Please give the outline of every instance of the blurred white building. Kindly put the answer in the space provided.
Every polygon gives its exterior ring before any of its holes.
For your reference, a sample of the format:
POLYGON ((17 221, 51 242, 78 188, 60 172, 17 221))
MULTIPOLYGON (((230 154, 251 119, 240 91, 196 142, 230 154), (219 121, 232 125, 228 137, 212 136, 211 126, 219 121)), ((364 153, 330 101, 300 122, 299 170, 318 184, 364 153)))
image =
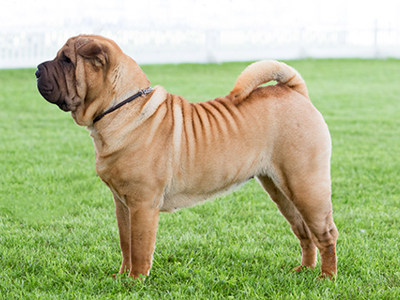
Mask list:
POLYGON ((294 59, 310 57, 319 58, 359 57, 370 58, 400 57, 400 1, 383 0, 368 4, 358 0, 338 0, 334 1, 314 0, 284 0, 280 1, 258 0, 157 0, 138 1, 120 0, 101 3, 97 0, 80 1, 72 0, 59 2, 52 0, 38 0, 14 1, 3 3, 0 13, 0 68, 35 67, 39 62, 53 58, 57 50, 64 44, 68 37, 82 33, 92 33, 104 35, 115 40, 125 52, 134 58, 139 64, 160 63, 245 61, 263 59, 294 59))

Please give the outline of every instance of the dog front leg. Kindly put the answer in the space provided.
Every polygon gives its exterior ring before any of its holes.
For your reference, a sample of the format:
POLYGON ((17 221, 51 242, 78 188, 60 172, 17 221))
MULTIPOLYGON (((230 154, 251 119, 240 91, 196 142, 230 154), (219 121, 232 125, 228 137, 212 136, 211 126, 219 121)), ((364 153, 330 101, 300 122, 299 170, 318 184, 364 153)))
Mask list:
POLYGON ((155 247, 156 235, 158 226, 159 214, 159 209, 147 203, 141 203, 129 208, 130 224, 130 260, 131 266, 129 276, 135 279, 140 277, 140 275, 148 276, 152 264, 153 254, 155 247))
POLYGON ((131 269, 130 254, 130 223, 129 210, 127 206, 123 203, 114 195, 114 200, 115 204, 117 221, 119 233, 120 241, 120 247, 122 254, 123 260, 122 258, 122 263, 120 269, 119 274, 125 273, 124 272, 131 269))

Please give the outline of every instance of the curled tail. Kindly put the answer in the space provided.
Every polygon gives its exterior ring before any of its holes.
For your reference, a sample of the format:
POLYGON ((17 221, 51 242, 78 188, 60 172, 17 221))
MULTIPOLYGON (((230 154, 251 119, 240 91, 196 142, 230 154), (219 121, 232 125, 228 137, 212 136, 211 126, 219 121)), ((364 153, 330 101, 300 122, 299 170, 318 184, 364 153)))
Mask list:
POLYGON ((236 102, 240 102, 249 96, 251 92, 261 84, 274 80, 291 88, 305 97, 309 98, 306 85, 300 74, 293 68, 284 63, 272 60, 264 60, 252 64, 245 69, 239 76, 234 87, 228 96, 231 99, 236 102))

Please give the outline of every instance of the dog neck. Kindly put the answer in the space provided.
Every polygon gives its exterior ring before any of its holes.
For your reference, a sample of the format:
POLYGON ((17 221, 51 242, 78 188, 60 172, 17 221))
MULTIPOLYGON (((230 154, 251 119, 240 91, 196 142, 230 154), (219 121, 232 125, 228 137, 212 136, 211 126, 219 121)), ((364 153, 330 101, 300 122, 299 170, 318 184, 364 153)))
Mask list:
POLYGON ((96 153, 104 155, 108 155, 118 150, 118 147, 123 144, 122 140, 127 136, 131 136, 137 128, 153 115, 158 108, 167 98, 167 92, 162 86, 155 86, 154 88, 147 97, 138 97, 135 102, 132 103, 135 105, 130 105, 125 109, 116 110, 109 118, 106 118, 100 122, 87 126, 94 143, 96 153))
POLYGON ((139 97, 144 96, 152 92, 154 90, 150 87, 146 89, 142 89, 137 93, 130 97, 126 99, 114 106, 108 109, 104 112, 99 115, 93 120, 93 124, 97 122, 103 118, 106 115, 113 112, 121 107, 126 104, 134 100, 139 97))

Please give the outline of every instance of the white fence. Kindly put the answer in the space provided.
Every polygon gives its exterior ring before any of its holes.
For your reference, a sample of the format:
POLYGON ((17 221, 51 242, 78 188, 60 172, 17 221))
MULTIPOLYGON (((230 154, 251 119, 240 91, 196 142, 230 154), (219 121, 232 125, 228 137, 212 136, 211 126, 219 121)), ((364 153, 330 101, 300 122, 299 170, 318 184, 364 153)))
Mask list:
MULTIPOLYGON (((193 62, 200 63, 234 61, 248 61, 262 59, 295 59, 311 57, 316 58, 338 58, 349 57, 372 58, 400 57, 400 27, 380 27, 376 25, 370 28, 349 29, 344 27, 318 28, 272 28, 261 30, 215 30, 211 29, 199 30, 172 29, 168 30, 122 30, 118 27, 105 30, 89 30, 84 33, 95 33, 103 35, 115 40, 125 52, 131 56, 140 64, 193 62)), ((0 31, 0 68, 17 68, 34 67, 40 62, 54 58, 57 51, 66 41, 69 37, 81 33, 75 30, 32 30, 22 31, 0 31)))

